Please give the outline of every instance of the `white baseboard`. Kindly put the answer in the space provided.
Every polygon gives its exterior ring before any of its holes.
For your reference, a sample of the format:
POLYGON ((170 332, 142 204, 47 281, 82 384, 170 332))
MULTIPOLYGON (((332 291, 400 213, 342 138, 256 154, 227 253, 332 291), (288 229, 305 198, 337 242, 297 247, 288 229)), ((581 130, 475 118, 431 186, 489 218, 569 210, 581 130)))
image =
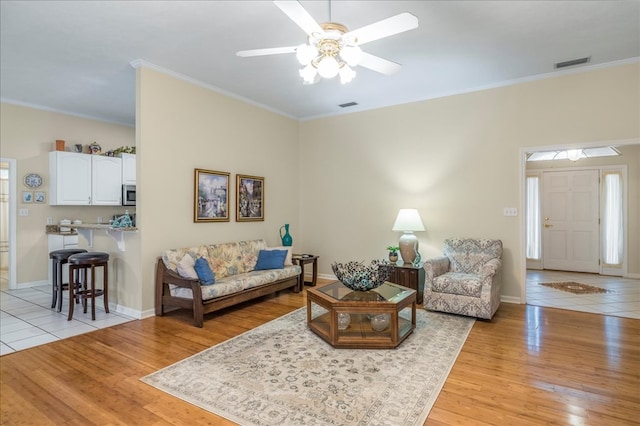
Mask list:
POLYGON ((51 283, 47 280, 40 280, 42 281, 38 281, 19 283, 17 285, 17 289, 29 288, 34 287, 45 286, 51 286, 51 283))
MULTIPOLYGON (((318 278, 326 279, 331 280, 337 280, 337 278, 335 275, 329 274, 318 274, 318 278)), ((307 275, 306 273, 305 276, 307 275)))
POLYGON ((521 304, 524 302, 522 302, 520 297, 502 295, 500 298, 500 301, 506 303, 517 304, 521 304))

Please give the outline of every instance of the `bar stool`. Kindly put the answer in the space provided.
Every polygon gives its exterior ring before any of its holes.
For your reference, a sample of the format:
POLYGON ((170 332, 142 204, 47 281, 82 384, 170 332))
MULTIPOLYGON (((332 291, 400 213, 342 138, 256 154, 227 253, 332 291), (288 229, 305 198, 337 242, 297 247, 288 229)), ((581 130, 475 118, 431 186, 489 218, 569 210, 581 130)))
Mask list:
POLYGON ((63 290, 68 289, 70 283, 63 283, 63 264, 68 263, 68 258, 74 254, 85 253, 88 251, 84 249, 61 249, 50 252, 49 256, 52 261, 52 303, 51 308, 53 309, 57 306, 57 311, 61 312, 62 308, 63 290))
MULTIPOLYGON (((83 301, 84 314, 87 312, 87 299, 91 299, 91 306, 92 320, 95 320, 95 297, 103 296, 105 313, 109 313, 108 302, 108 266, 109 254, 101 252, 86 252, 72 255, 68 257, 70 282, 75 284, 68 287, 74 291, 73 295, 83 301), (103 267, 103 289, 95 289, 95 273, 97 267, 103 267), (90 269, 90 278, 88 273, 88 271, 90 269)), ((68 321, 72 319, 74 310, 74 304, 70 302, 69 307, 68 321)))

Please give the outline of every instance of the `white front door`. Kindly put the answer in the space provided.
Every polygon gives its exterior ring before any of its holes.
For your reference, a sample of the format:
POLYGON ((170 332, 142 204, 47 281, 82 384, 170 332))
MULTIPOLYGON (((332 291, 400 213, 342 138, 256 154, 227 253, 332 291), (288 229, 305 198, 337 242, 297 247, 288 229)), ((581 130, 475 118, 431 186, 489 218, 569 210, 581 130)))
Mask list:
POLYGON ((599 174, 598 170, 543 172, 543 268, 549 269, 582 272, 599 273, 599 174))

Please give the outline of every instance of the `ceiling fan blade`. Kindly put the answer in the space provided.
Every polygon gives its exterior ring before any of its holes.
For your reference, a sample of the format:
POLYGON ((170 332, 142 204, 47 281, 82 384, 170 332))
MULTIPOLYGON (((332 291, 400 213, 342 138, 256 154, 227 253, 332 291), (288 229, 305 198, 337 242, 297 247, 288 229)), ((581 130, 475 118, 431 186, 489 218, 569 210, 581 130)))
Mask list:
POLYGON ((298 1, 274 1, 274 4, 279 8, 292 20, 308 35, 310 36, 315 33, 321 33, 324 31, 320 26, 303 7, 298 1))
POLYGON ((276 54, 295 53, 296 51, 296 47, 286 47, 270 48, 258 49, 239 51, 235 54, 238 56, 243 57, 248 57, 270 55, 276 54))
POLYGON ((346 33, 344 37, 353 37, 358 45, 362 45, 369 42, 393 35, 410 30, 414 29, 418 27, 418 18, 410 13, 405 12, 377 22, 346 33))
POLYGON ((398 71, 402 66, 399 64, 365 52, 362 52, 362 57, 358 64, 358 65, 386 75, 392 74, 398 71))

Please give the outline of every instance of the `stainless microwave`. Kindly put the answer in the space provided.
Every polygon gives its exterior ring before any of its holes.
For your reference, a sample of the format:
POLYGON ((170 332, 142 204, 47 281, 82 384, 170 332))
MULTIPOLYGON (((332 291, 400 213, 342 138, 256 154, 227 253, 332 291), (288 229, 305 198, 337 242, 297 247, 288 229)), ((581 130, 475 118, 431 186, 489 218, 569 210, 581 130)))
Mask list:
POLYGON ((126 185, 122 185, 122 206, 136 206, 136 185, 128 185, 124 184, 126 185))

